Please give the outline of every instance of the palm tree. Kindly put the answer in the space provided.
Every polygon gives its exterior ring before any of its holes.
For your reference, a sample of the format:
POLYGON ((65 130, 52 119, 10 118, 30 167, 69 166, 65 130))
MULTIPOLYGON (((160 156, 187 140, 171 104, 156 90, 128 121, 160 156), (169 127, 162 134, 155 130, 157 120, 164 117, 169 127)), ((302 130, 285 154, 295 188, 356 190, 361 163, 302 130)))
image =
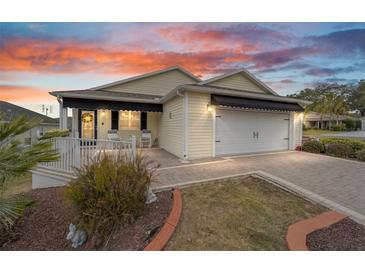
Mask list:
MULTIPOLYGON (((37 118, 30 119, 24 116, 21 116, 14 119, 10 122, 0 122, 0 228, 10 229, 14 222, 14 221, 18 216, 20 203, 19 199, 13 198, 7 198, 3 195, 6 188, 12 181, 16 177, 23 175, 40 162, 55 161, 58 157, 56 151, 52 149, 52 143, 47 140, 42 140, 34 144, 27 146, 22 145, 17 139, 18 136, 36 126, 41 122, 41 119, 37 118)), ((2 116, 0 113, 0 121, 2 120, 2 116)))

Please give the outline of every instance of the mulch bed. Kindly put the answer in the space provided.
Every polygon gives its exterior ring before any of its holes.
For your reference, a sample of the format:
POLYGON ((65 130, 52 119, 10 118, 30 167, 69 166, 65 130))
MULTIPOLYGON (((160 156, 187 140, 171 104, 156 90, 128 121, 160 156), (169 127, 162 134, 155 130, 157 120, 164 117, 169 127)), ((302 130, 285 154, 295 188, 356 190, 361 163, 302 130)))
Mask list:
MULTIPOLYGON (((1 250, 90 250, 91 245, 87 242, 81 248, 77 249, 72 248, 70 242, 66 240, 69 224, 74 221, 74 213, 71 207, 65 203, 63 192, 64 188, 49 188, 30 191, 27 195, 35 200, 35 204, 26 209, 23 217, 18 221, 12 234, 13 240, 2 245, 1 250)), ((108 250, 142 250, 151 240, 163 224, 169 213, 172 205, 172 196, 170 191, 157 193, 158 200, 151 204, 147 205, 144 215, 138 218, 133 224, 122 228, 112 236, 106 248, 108 250)))
POLYGON ((363 251, 365 250, 365 226, 357 223, 348 218, 345 219, 326 228, 319 230, 313 232, 307 236, 307 245, 309 250, 318 251, 363 251))

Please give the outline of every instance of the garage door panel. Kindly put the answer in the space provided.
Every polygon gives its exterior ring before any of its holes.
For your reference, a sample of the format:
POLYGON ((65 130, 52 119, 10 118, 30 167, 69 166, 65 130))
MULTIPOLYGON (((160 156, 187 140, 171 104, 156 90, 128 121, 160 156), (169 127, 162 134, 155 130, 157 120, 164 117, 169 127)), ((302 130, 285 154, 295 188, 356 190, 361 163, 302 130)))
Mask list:
POLYGON ((283 150, 288 149, 288 131, 289 127, 288 114, 276 113, 271 113, 251 112, 232 110, 217 110, 216 127, 216 154, 218 155, 244 153, 261 152, 266 151, 283 150), (254 132, 258 134, 258 138, 254 138, 254 132))

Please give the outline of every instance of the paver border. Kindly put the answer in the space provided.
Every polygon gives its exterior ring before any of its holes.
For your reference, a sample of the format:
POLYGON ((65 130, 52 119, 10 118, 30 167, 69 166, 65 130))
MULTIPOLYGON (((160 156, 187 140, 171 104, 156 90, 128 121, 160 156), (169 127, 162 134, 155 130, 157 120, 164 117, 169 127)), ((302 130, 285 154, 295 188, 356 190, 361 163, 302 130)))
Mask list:
POLYGON ((348 216, 344 215, 334 211, 328 211, 314 217, 297 222, 289 226, 286 234, 286 238, 287 246, 290 251, 309 251, 306 242, 307 235, 317 230, 322 229, 338 222, 342 220, 348 216))
POLYGON ((170 213, 161 229, 148 245, 144 249, 144 251, 160 251, 164 248, 174 232, 179 221, 181 216, 182 206, 182 197, 180 189, 175 189, 172 191, 173 199, 173 204, 170 213))

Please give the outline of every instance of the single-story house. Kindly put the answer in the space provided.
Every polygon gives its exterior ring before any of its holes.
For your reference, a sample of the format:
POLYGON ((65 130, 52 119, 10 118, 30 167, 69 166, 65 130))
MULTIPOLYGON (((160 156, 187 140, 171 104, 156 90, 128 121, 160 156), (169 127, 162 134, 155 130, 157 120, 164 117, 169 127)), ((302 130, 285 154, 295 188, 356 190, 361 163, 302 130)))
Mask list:
POLYGON ((246 70, 241 69, 206 80, 202 80, 183 68, 177 66, 82 90, 54 91, 49 93, 57 97, 60 107, 60 128, 67 128, 67 108, 72 108, 72 133, 74 137, 92 139, 107 139, 111 129, 118 133, 120 137, 128 139, 131 135, 140 136, 142 130, 150 130, 154 145, 186 160, 234 154, 289 150, 294 150, 302 141, 303 107, 307 101, 281 96, 246 70))
POLYGON ((319 114, 321 113, 313 112, 309 112, 305 114, 304 119, 304 124, 307 128, 311 128, 326 129, 329 127, 329 123, 332 119, 332 125, 337 123, 335 122, 341 122, 346 119, 352 117, 344 115, 340 115, 333 117, 330 119, 330 116, 326 114, 324 115, 319 114))
POLYGON ((12 121, 15 117, 23 115, 29 117, 37 117, 43 120, 37 127, 33 128, 26 132, 22 134, 18 137, 21 143, 29 144, 33 142, 43 135, 46 132, 50 130, 59 128, 59 124, 58 120, 41 114, 19 106, 4 101, 0 101, 0 112, 2 116, 0 118, 0 122, 8 122, 12 121))

